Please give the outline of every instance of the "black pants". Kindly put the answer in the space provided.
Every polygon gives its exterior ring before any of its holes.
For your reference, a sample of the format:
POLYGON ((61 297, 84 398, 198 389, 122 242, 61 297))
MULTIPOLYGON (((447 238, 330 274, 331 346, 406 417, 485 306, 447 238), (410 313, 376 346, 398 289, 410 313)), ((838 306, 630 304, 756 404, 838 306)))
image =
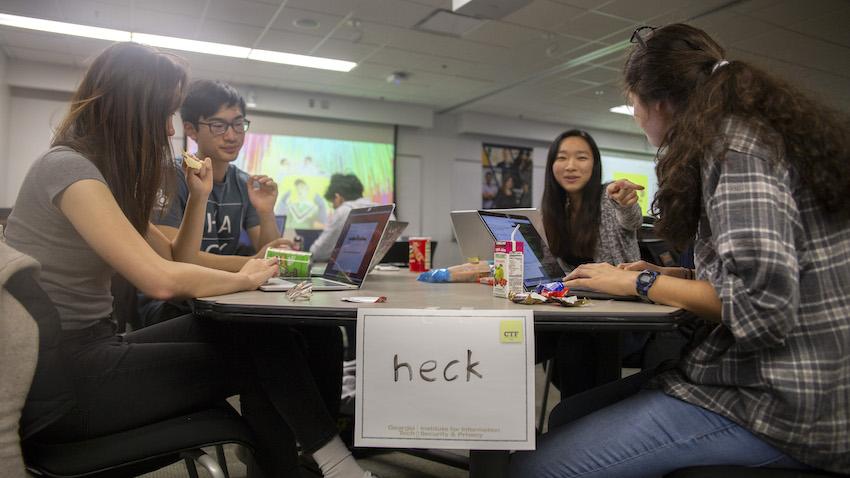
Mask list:
POLYGON ((341 343, 323 344, 322 335, 340 331, 335 327, 303 329, 297 332, 283 325, 220 323, 187 315, 130 333, 123 337, 115 335, 113 323, 106 321, 84 330, 63 332, 62 349, 67 358, 68 372, 72 378, 77 404, 73 410, 38 435, 39 440, 61 442, 94 437, 134 428, 207 407, 236 394, 240 395, 243 416, 258 441, 255 458, 268 476, 298 476, 295 439, 306 453, 313 453, 337 434, 337 429, 321 397, 314 375, 321 378, 322 387, 335 386, 337 401, 334 410, 338 409, 341 343), (308 366, 305 349, 317 356, 326 354, 325 360, 314 360, 313 370, 308 366))
POLYGON ((621 375, 621 358, 640 352, 649 338, 649 334, 634 332, 569 332, 539 331, 535 333, 536 345, 536 362, 540 363, 554 357, 553 383, 560 391, 562 400, 568 397, 585 391, 606 383, 619 380, 621 375))

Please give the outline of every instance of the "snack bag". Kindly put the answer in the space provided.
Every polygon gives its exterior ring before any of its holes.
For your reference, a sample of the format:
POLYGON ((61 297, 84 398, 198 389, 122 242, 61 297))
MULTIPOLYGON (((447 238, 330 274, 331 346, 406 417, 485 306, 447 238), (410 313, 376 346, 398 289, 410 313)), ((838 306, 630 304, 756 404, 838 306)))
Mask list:
POLYGON ((412 272, 422 272, 430 270, 431 266, 430 261, 431 252, 430 237, 411 237, 409 240, 409 270, 412 272))

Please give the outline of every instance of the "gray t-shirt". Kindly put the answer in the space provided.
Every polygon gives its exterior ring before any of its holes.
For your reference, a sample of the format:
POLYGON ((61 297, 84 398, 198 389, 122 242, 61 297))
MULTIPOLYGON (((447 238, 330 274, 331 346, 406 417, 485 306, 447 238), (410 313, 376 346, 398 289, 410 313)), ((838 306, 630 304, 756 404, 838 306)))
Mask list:
POLYGON ((58 147, 50 150, 32 165, 23 182, 5 231, 6 242, 12 247, 36 259, 42 266, 39 282, 58 310, 63 330, 81 329, 92 325, 112 314, 111 277, 114 271, 83 239, 58 207, 56 200, 63 191, 75 182, 90 179, 106 182, 102 175, 93 163, 77 152, 65 147, 58 147))
MULTIPOLYGON (((223 183, 215 183, 207 201, 207 205, 201 249, 206 252, 223 255, 236 255, 241 231, 261 224, 259 216, 249 199, 247 186, 248 174, 229 164, 223 183)), ((157 212, 152 215, 152 223, 179 228, 183 218, 189 195, 189 190, 184 174, 180 168, 175 168, 176 180, 176 191, 170 203, 168 211, 161 218, 157 212)))

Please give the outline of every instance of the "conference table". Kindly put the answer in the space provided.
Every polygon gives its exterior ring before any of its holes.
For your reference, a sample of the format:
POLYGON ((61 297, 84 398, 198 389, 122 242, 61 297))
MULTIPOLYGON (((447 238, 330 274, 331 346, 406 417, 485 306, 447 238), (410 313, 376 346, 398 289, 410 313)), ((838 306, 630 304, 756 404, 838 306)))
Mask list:
MULTIPOLYGON (((395 271, 374 271, 369 274, 360 289, 340 291, 316 291, 309 300, 290 301, 284 292, 251 291, 196 299, 194 303, 196 315, 216 320, 228 321, 337 326, 355 324, 359 308, 515 310, 533 310, 535 330, 609 332, 611 337, 618 337, 620 331, 671 331, 686 314, 682 309, 634 301, 592 300, 589 305, 581 307, 565 307, 551 304, 529 305, 516 304, 506 299, 492 296, 492 287, 476 283, 425 283, 416 281, 417 274, 403 269, 395 271), (354 303, 341 300, 353 296, 385 296, 386 303, 354 303)), ((508 459, 508 452, 470 450, 469 467, 470 477, 497 478, 504 475, 508 459)))

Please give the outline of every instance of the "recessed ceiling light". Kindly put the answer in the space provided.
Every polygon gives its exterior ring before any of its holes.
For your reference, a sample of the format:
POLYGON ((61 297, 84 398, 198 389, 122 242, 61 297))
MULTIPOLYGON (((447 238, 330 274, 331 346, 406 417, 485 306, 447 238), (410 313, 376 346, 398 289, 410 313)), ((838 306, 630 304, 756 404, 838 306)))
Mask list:
POLYGON ((316 29, 321 25, 317 20, 310 18, 298 18, 293 21, 293 25, 299 28, 308 29, 316 29))
POLYGON ((0 26, 5 26, 112 41, 130 41, 168 49, 239 58, 313 68, 347 72, 358 65, 353 62, 320 57, 264 50, 259 50, 241 46, 156 35, 95 27, 89 26, 0 13, 0 26))
POLYGON ((627 115, 634 116, 634 109, 632 106, 626 105, 621 105, 619 106, 613 107, 608 110, 612 112, 627 115))

